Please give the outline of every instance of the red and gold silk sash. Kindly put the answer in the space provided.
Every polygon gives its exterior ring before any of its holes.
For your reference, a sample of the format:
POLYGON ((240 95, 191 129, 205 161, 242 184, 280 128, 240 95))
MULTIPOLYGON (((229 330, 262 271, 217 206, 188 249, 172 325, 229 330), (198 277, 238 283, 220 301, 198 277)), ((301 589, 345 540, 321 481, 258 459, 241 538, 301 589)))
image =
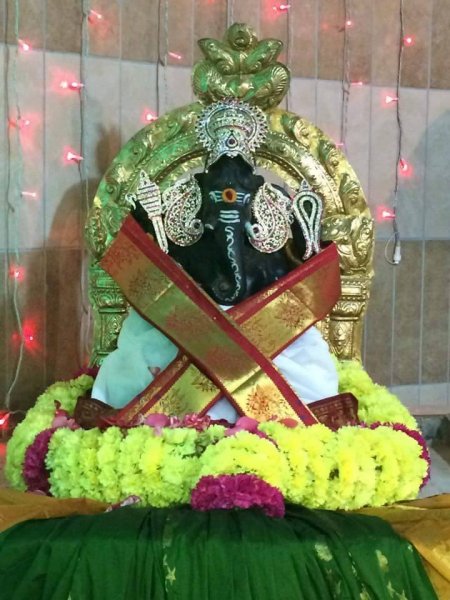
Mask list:
MULTIPOLYGON (((223 311, 147 236, 130 216, 100 264, 117 281, 127 298, 140 314, 173 340, 198 367, 190 366, 186 355, 176 360, 150 385, 154 401, 144 412, 202 412, 219 394, 227 396, 240 412, 260 418, 275 415, 279 417, 299 417, 307 424, 316 422, 310 411, 300 401, 270 361, 223 311), (200 395, 202 406, 188 406, 186 410, 177 410, 176 404, 182 402, 187 390, 186 383, 198 401, 200 395), (172 407, 164 407, 164 394, 168 389, 172 394, 172 407)), ((298 330, 296 337, 310 325, 288 310, 295 296, 293 292, 295 277, 290 274, 257 296, 257 302, 245 302, 234 309, 237 322, 250 322, 264 324, 262 317, 265 311, 268 317, 278 303, 278 312, 288 326, 283 329, 292 329, 293 321, 298 330)), ((142 409, 149 396, 147 392, 146 398, 142 395, 122 412, 131 417, 142 409)), ((314 301, 316 296, 308 288, 303 295, 306 299, 305 305, 311 314, 315 313, 314 301)), ((277 337, 285 345, 292 341, 292 334, 277 337)), ((339 282, 334 286, 334 304, 339 294, 339 282)), ((327 264, 335 263, 329 250, 327 264)), ((312 277, 317 271, 310 267, 312 277)), ((253 327, 254 332, 261 327, 253 327)))
MULTIPOLYGON (((273 358, 312 325, 326 316, 339 298, 340 288, 339 260, 335 245, 331 244, 303 265, 298 267, 270 286, 226 312, 240 325, 243 332, 266 356, 273 358)), ((125 407, 120 413, 121 422, 129 423, 138 415, 157 413, 180 415, 192 412, 203 414, 214 404, 221 394, 220 389, 184 355, 178 357, 150 383, 148 387, 125 407)), ((269 418, 268 406, 261 402, 256 413, 251 406, 242 407, 243 412, 260 420, 269 418)))
POLYGON ((173 260, 162 252, 154 241, 148 237, 134 220, 130 217, 125 220, 119 233, 102 260, 100 265, 114 278, 133 307, 144 317, 173 341, 241 412, 249 408, 251 413, 257 413, 260 406, 265 403, 268 414, 276 416, 299 418, 308 425, 317 421, 309 410, 300 403, 296 395, 271 362, 245 336, 234 322, 221 310, 173 260))

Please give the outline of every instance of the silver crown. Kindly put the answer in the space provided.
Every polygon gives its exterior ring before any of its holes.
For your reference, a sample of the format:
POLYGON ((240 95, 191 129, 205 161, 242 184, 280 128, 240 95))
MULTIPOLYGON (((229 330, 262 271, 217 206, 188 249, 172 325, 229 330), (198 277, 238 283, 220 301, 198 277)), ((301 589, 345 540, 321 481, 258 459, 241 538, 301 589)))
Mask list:
POLYGON ((254 166, 254 151, 264 142, 268 129, 266 116, 261 109, 234 98, 227 98, 206 107, 199 115, 196 126, 196 132, 199 140, 208 152, 206 163, 206 169, 224 155, 231 157, 235 157, 239 155, 252 166, 254 166))

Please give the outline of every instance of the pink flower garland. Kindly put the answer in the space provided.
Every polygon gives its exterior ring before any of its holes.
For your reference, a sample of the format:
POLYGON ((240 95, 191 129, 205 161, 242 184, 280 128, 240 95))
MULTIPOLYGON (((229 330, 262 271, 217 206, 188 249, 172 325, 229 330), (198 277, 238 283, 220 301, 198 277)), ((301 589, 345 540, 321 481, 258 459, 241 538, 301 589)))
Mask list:
POLYGON ((247 509, 253 507, 261 508, 266 515, 272 517, 283 517, 285 512, 284 499, 279 490, 254 475, 246 474, 237 474, 235 475, 205 476, 200 479, 191 496, 191 505, 193 509, 201 511, 216 509, 230 509, 234 508, 247 509))
POLYGON ((210 426, 212 422, 209 416, 201 416, 195 413, 187 414, 181 419, 176 416, 170 416, 160 413, 154 413, 142 418, 133 426, 141 425, 144 424, 154 428, 156 434, 160 436, 162 428, 169 428, 173 429, 180 428, 193 428, 200 432, 205 430, 210 426))
POLYGON ((45 458, 47 454, 50 441, 53 434, 57 429, 53 427, 43 430, 38 434, 33 442, 26 450, 23 468, 23 476, 29 492, 41 492, 50 496, 49 472, 46 467, 45 462, 45 458))

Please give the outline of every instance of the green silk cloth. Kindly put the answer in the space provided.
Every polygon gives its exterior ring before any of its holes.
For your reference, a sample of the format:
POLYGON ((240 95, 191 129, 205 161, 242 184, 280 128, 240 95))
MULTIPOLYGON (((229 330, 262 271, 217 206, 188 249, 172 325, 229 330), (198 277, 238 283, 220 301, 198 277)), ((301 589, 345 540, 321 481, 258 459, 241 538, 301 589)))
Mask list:
POLYGON ((107 513, 27 521, 5 530, 0 536, 0 598, 15 600, 164 600, 345 600, 433 600, 437 598, 416 552, 410 543, 396 534, 388 523, 371 516, 288 507, 285 519, 271 519, 256 511, 214 511, 202 513, 183 507, 174 509, 149 509, 123 508, 107 513))

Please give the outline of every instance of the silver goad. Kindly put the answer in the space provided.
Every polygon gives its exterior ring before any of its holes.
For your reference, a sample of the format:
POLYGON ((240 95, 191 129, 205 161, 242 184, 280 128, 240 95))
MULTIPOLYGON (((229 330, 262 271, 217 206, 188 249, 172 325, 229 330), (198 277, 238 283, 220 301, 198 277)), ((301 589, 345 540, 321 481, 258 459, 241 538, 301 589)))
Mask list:
POLYGON ((233 98, 229 98, 209 105, 199 115, 196 127, 196 132, 199 140, 208 152, 206 163, 206 170, 222 156, 235 157, 239 155, 254 168, 254 151, 264 142, 268 129, 267 120, 263 111, 257 107, 233 98))

